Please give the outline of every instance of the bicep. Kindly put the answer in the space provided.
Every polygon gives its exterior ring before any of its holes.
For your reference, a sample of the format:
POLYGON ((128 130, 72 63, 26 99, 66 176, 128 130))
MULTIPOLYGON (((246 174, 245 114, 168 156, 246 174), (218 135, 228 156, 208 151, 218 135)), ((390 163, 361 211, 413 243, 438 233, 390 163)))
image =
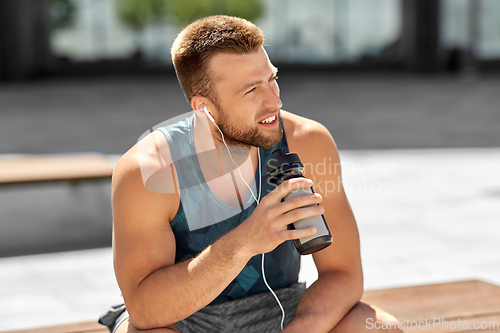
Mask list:
POLYGON ((118 165, 113 178, 113 247, 115 272, 118 283, 125 299, 131 298, 138 286, 145 278, 158 269, 175 264, 175 238, 170 225, 170 220, 177 209, 179 202, 177 194, 173 193, 154 193, 146 189, 143 183, 139 168, 130 165, 118 165))
POLYGON ((325 192, 321 193, 323 197, 321 204, 325 209, 324 216, 333 239, 333 244, 324 250, 313 254, 313 257, 319 274, 326 271, 339 269, 354 272, 360 272, 361 266, 359 236, 358 230, 352 210, 341 183, 339 183, 336 192, 325 192))
POLYGON ((310 131, 307 139, 298 141, 297 148, 301 159, 305 166, 304 176, 313 180, 313 187, 314 191, 321 194, 323 198, 321 204, 325 209, 324 216, 333 239, 333 243, 323 250, 312 254, 319 274, 332 270, 344 270, 357 273, 361 271, 360 247, 358 230, 352 210, 345 193, 342 183, 341 168, 339 155, 334 141, 328 130, 321 125, 317 124, 312 132, 310 131))

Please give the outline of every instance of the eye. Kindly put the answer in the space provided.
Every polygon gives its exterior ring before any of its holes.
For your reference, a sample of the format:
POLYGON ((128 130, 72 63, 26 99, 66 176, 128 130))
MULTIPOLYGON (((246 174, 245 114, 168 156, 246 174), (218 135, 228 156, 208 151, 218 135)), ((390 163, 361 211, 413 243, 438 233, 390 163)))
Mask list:
POLYGON ((246 92, 246 94, 248 94, 252 92, 257 88, 253 87, 252 89, 246 92))
POLYGON ((274 79, 274 81, 278 80, 278 76, 276 75, 270 79, 273 81, 274 79))

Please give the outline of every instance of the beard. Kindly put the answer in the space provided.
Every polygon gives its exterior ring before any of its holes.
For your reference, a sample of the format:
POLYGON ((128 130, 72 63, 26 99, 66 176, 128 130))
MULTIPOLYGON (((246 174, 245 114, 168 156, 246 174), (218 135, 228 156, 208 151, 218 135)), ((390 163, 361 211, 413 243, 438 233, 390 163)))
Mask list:
POLYGON ((283 130, 281 123, 281 115, 279 111, 278 116, 278 126, 274 128, 273 132, 266 136, 259 130, 258 126, 246 130, 244 129, 240 129, 230 123, 230 122, 226 120, 231 118, 226 112, 219 107, 218 110, 221 116, 218 125, 220 129, 224 134, 224 139, 228 145, 241 146, 248 148, 252 146, 264 149, 267 149, 272 147, 282 140, 283 130))

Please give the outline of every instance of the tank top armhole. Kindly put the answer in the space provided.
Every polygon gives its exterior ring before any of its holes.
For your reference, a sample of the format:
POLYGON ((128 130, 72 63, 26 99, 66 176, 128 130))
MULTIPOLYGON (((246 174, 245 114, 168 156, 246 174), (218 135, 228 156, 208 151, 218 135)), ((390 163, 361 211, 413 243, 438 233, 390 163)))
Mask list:
POLYGON ((172 155, 172 138, 168 132, 164 127, 160 127, 155 130, 162 132, 165 137, 169 146, 170 152, 172 155))
MULTIPOLYGON (((155 130, 159 130, 162 134, 163 133, 167 141, 172 159, 174 161, 178 158, 175 152, 174 146, 172 143, 172 138, 169 132, 163 127, 160 127, 155 130)), ((169 223, 170 225, 174 224, 175 225, 180 218, 182 211, 182 201, 180 197, 179 200, 179 204, 176 213, 169 223)), ((174 163, 174 168, 176 172, 176 170, 175 161, 174 163)), ((180 184, 178 183, 179 188, 180 188, 180 184)), ((180 181, 179 178, 178 181, 180 181)), ((179 195, 181 195, 180 192, 179 195)))
POLYGON ((288 144, 287 142, 285 130, 282 118, 280 116, 280 120, 281 126, 283 130, 283 134, 281 142, 282 146, 283 150, 284 148, 285 153, 289 153, 288 144))

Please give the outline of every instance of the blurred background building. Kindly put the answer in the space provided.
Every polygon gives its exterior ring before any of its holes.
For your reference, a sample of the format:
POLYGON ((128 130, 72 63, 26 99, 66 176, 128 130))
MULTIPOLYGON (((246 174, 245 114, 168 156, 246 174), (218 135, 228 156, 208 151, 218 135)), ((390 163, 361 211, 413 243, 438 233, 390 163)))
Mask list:
POLYGON ((265 31, 269 56, 277 64, 317 64, 341 67, 385 68, 397 68, 421 71, 456 70, 472 65, 481 67, 500 60, 500 2, 492 0, 318 0, 305 2, 298 0, 265 0, 244 2, 233 0, 234 8, 225 8, 222 0, 202 0, 182 1, 148 0, 143 2, 130 0, 29 0, 5 1, 1 1, 0 20, 1 79, 5 81, 58 74, 69 74, 79 70, 86 73, 108 71, 139 71, 138 61, 152 65, 157 69, 171 69, 169 50, 172 42, 183 25, 200 16, 217 13, 239 14, 253 20, 265 31), (118 66, 126 60, 133 61, 126 66, 118 66), (216 6, 209 8, 211 2, 216 6))

